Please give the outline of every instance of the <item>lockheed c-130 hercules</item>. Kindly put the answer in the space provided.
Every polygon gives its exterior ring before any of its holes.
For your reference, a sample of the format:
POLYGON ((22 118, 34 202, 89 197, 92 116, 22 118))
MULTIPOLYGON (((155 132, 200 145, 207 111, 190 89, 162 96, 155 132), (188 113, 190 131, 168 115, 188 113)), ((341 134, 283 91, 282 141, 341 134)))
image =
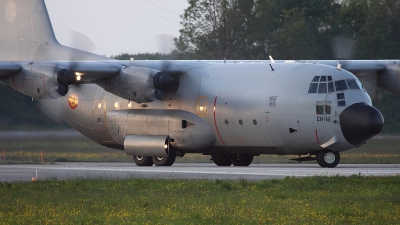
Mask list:
POLYGON ((341 152, 364 144, 382 130, 384 121, 380 112, 372 106, 370 98, 360 81, 352 72, 373 82, 377 86, 395 92, 399 90, 399 65, 397 61, 348 61, 340 67, 336 61, 316 61, 310 62, 288 61, 205 61, 119 61, 60 45, 57 41, 43 0, 0 0, 0 81, 19 92, 32 97, 82 134, 101 145, 125 151, 127 155, 132 156, 137 166, 171 166, 177 156, 183 157, 187 153, 200 153, 211 156, 217 166, 249 166, 255 157, 263 154, 298 155, 297 161, 316 159, 321 167, 334 167, 338 165, 341 152))

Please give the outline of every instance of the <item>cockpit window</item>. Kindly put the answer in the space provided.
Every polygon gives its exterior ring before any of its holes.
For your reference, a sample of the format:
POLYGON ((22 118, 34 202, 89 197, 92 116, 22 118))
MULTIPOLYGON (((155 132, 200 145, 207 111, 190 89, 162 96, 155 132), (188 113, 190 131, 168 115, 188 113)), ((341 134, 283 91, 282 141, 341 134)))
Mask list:
POLYGON ((335 81, 336 91, 338 91, 347 90, 348 88, 346 82, 343 80, 338 80, 340 81, 335 81))
POLYGON ((311 83, 309 89, 308 93, 317 93, 318 85, 318 83, 311 83))
POLYGON ((327 84, 325 83, 321 83, 319 84, 318 93, 327 93, 327 84))
POLYGON ((313 82, 319 82, 320 76, 315 76, 312 81, 313 82))
POLYGON ((320 82, 326 82, 326 76, 321 76, 320 82))
POLYGON ((332 81, 332 76, 328 76, 328 81, 332 81))
POLYGON ((333 82, 329 82, 328 85, 328 93, 334 92, 335 90, 333 82))
POLYGON ((347 81, 346 79, 349 89, 360 89, 360 88, 357 83, 356 80, 352 79, 348 79, 347 81))

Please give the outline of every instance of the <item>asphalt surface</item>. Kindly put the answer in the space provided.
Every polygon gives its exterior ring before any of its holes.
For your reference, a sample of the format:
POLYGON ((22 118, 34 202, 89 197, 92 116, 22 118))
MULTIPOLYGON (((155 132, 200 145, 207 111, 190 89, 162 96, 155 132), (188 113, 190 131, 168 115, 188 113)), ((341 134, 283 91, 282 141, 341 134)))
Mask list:
POLYGON ((166 179, 205 179, 214 180, 218 179, 231 180, 244 179, 251 180, 280 179, 286 177, 331 176, 337 175, 342 176, 360 175, 365 176, 393 176, 400 175, 400 164, 340 164, 335 168, 330 169, 326 168, 322 168, 315 164, 253 164, 248 167, 219 167, 210 163, 177 163, 170 167, 138 167, 132 163, 58 163, 54 164, 24 164, 20 165, 14 164, 7 164, 0 165, 0 182, 26 182, 31 181, 33 177, 39 180, 53 179, 62 180, 81 178, 101 178, 114 179, 137 178, 166 179))

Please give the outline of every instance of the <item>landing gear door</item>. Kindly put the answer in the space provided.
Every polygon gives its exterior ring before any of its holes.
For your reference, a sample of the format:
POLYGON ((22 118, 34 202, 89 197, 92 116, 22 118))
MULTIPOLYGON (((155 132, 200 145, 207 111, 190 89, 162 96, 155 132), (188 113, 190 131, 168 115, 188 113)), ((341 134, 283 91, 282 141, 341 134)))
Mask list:
POLYGON ((106 114, 106 101, 104 100, 98 100, 93 102, 93 112, 94 126, 98 137, 102 143, 113 143, 114 141, 111 136, 107 125, 106 114))

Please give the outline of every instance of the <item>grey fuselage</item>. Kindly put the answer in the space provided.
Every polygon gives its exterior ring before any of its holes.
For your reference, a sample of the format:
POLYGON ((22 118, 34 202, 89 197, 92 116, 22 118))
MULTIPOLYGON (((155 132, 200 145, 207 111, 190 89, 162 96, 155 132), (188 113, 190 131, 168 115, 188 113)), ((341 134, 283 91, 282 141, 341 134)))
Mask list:
MULTIPOLYGON (((346 106, 338 107, 337 92, 325 93, 308 93, 311 81, 315 76, 332 75, 333 81, 357 78, 349 72, 328 66, 300 63, 289 63, 273 64, 274 71, 267 63, 231 63, 227 64, 190 61, 172 62, 175 66, 186 73, 179 78, 179 89, 166 100, 143 103, 129 101, 104 90, 101 85, 91 84, 73 85, 66 96, 55 99, 47 98, 45 91, 51 88, 39 78, 35 80, 21 73, 2 80, 5 83, 16 90, 33 97, 74 128, 91 139, 103 145, 124 150, 124 140, 127 135, 168 135, 173 141, 172 145, 184 153, 191 152, 207 153, 278 154, 291 154, 296 155, 312 153, 322 149, 321 145, 327 142, 333 137, 337 137, 337 143, 329 150, 342 151, 355 147, 344 139, 340 126, 339 116, 346 107, 356 103, 364 102, 371 105, 371 101, 365 90, 361 89, 338 91, 345 94, 346 106), (332 108, 330 114, 316 114, 316 102, 330 102, 332 108), (172 126, 167 111, 177 113, 178 121, 176 126, 172 126), (182 128, 180 122, 187 117, 189 122, 197 125, 182 128), (69 106, 70 98, 76 98, 77 102, 76 108, 69 106), (43 90, 40 94, 37 90, 43 90)), ((113 64, 128 64, 136 66, 157 69, 161 68, 163 62, 140 61, 118 62, 113 60, 113 64)))

